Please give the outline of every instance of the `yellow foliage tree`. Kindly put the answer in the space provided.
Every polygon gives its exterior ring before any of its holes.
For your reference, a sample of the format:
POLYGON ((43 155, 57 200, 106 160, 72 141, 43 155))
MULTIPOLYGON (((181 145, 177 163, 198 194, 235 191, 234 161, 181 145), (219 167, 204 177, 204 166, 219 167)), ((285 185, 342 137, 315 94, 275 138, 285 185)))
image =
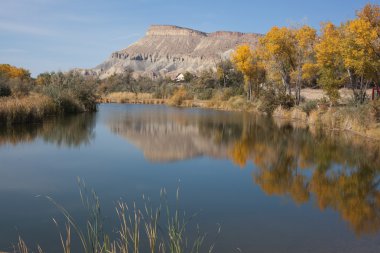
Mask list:
POLYGON ((318 64, 315 62, 306 62, 302 67, 302 76, 303 82, 308 84, 310 86, 314 81, 314 84, 316 79, 317 81, 318 76, 318 70, 319 72, 318 64))
POLYGON ((266 61, 267 65, 267 69, 272 70, 280 74, 282 82, 285 88, 285 92, 291 95, 291 74, 296 68, 296 63, 295 54, 296 52, 294 35, 291 29, 285 27, 281 28, 277 27, 273 27, 264 37, 260 39, 260 44, 262 47, 263 56, 266 61))
POLYGON ((14 66, 12 66, 8 64, 0 64, 0 73, 4 75, 9 78, 19 78, 24 80, 25 79, 29 79, 30 77, 30 73, 29 71, 22 68, 18 68, 14 66))
POLYGON ((366 21, 370 23, 372 28, 376 31, 377 39, 371 41, 371 46, 378 57, 380 57, 380 5, 377 5, 367 4, 363 9, 358 12, 357 11, 357 16, 361 19, 366 21))
POLYGON ((237 69, 243 73, 245 82, 245 89, 247 93, 247 99, 252 101, 252 86, 254 86, 255 95, 257 96, 259 95, 260 85, 264 81, 265 77, 265 71, 263 66, 260 60, 257 52, 252 50, 249 45, 241 45, 236 48, 235 52, 231 55, 231 60, 235 65, 237 69))
POLYGON ((38 75, 35 81, 36 84, 41 86, 45 86, 46 85, 50 82, 52 74, 53 73, 49 73, 45 72, 47 73, 42 73, 38 75))
POLYGON ((329 22, 322 25, 322 32, 319 41, 315 47, 317 62, 318 66, 320 70, 320 76, 319 83, 326 93, 332 103, 337 101, 339 97, 338 89, 343 83, 346 77, 343 62, 341 51, 342 38, 339 30, 336 26, 329 22))
POLYGON ((320 78, 319 83, 325 90, 332 101, 336 101, 339 95, 338 88, 345 83, 348 78, 355 98, 357 102, 362 103, 366 100, 366 91, 369 86, 379 80, 380 66, 380 6, 368 4, 357 13, 357 18, 348 22, 340 27, 336 27, 331 23, 326 23, 322 28, 322 35, 316 49, 317 62, 320 69, 320 78))
POLYGON ((301 99, 301 91, 302 83, 305 81, 311 80, 315 70, 315 55, 314 46, 316 42, 317 34, 316 30, 310 27, 305 25, 300 28, 293 31, 294 35, 295 49, 295 68, 291 76, 295 85, 295 89, 296 104, 299 104, 301 99))
POLYGON ((362 11, 358 13, 358 18, 350 21, 343 26, 344 41, 341 45, 344 64, 348 71, 352 88, 356 99, 358 102, 363 103, 366 98, 366 91, 370 84, 378 80, 380 68, 380 38, 379 34, 380 28, 380 7, 378 6, 367 5, 362 11))
MULTIPOLYGON (((380 37, 380 5, 377 5, 367 4, 363 9, 358 12, 357 11, 357 16, 361 19, 366 21, 370 23, 372 27, 376 30, 377 36, 379 39, 380 37)), ((380 54, 379 49, 380 51, 380 47, 379 45, 380 41, 378 40, 376 41, 372 41, 373 45, 372 45, 377 54, 380 54)))

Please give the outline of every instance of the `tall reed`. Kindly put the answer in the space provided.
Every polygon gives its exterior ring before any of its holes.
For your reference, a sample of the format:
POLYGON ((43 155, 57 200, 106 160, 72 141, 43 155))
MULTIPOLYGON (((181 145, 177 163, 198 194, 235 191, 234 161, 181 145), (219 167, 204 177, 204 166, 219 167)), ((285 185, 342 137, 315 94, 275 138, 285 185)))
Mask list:
MULTIPOLYGON (((176 194, 176 204, 174 209, 170 207, 165 188, 160 191, 161 201, 158 206, 154 206, 149 198, 143 195, 143 208, 139 208, 135 201, 130 207, 125 201, 119 201, 115 208, 118 221, 118 226, 112 230, 117 232, 110 235, 105 232, 100 203, 100 199, 94 190, 89 191, 83 181, 78 179, 81 199, 88 215, 85 230, 80 226, 68 211, 51 197, 46 198, 55 205, 62 214, 66 220, 65 229, 65 236, 59 233, 62 250, 63 253, 79 252, 73 249, 72 244, 73 238, 77 238, 80 243, 82 253, 138 253, 142 252, 159 253, 197 253, 204 252, 213 253, 215 242, 208 246, 205 245, 206 234, 201 232, 199 226, 196 226, 196 235, 189 234, 188 229, 191 222, 197 214, 187 216, 185 212, 180 210, 179 202, 180 198, 178 188, 176 194), (162 210, 166 210, 163 215, 162 210)), ((15 247, 14 253, 29 253, 28 247, 20 237, 17 247, 15 247)), ((53 220, 59 230, 59 224, 54 218, 53 220)), ((39 246, 37 253, 44 253, 39 246)), ((217 232, 217 237, 220 233, 220 226, 217 232)))

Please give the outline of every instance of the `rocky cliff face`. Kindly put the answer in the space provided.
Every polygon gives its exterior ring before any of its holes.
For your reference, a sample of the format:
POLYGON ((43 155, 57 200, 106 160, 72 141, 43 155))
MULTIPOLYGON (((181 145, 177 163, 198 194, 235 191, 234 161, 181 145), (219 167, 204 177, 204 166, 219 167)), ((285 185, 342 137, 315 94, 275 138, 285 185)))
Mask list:
POLYGON ((152 77, 159 76, 171 76, 188 71, 195 73, 210 68, 215 68, 216 64, 222 59, 228 57, 237 45, 248 43, 254 47, 258 43, 259 34, 247 34, 236 32, 222 32, 206 33, 186 28, 175 26, 152 25, 149 29, 144 37, 135 43, 125 49, 112 53, 111 57, 103 63, 91 70, 83 71, 88 74, 96 74, 103 78, 107 77, 115 73, 121 73, 127 68, 133 69, 137 75, 144 75, 152 77))

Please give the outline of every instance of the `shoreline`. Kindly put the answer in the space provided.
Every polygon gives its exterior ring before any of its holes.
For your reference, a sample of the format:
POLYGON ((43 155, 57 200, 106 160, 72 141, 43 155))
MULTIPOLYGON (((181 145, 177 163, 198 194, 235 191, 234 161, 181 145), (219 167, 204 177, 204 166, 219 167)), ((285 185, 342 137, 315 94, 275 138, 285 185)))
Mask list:
MULTIPOLYGON (((274 119, 297 127, 322 129, 325 131, 333 131, 346 132, 373 141, 380 142, 380 122, 366 117, 369 116, 373 117, 370 106, 365 111, 361 111, 357 108, 349 107, 334 107, 318 106, 307 112, 300 106, 296 106, 289 109, 284 109, 280 106, 274 109, 270 116, 274 119)), ((260 105, 260 101, 250 102, 239 96, 233 97, 226 101, 217 99, 206 100, 190 99, 185 99, 175 104, 170 98, 160 99, 153 98, 150 94, 129 94, 117 93, 116 95, 111 93, 108 97, 100 97, 97 101, 98 104, 104 103, 133 104, 167 105, 169 106, 187 108, 202 108, 221 111, 244 112, 260 115, 269 115, 259 109, 260 105)), ((4 122, 0 122, 1 126, 20 124, 21 125, 40 122, 52 116, 57 115, 57 111, 50 98, 37 95, 33 95, 24 99, 18 99, 10 100, 10 105, 6 111, 0 109, 0 119, 4 119, 4 122), (10 114, 15 118, 8 119, 10 114), (10 113, 16 110, 18 114, 10 113), (23 103, 24 100, 28 102, 23 103)))
MULTIPOLYGON (((310 112, 309 114, 301 110, 299 106, 287 110, 280 107, 276 108, 270 117, 272 118, 294 126, 305 128, 312 128, 321 129, 325 131, 331 131, 344 132, 361 137, 374 142, 380 142, 380 122, 367 128, 365 128, 354 123, 353 120, 348 118, 340 119, 333 113, 340 109, 334 108, 335 107, 324 109, 319 108, 310 112)), ((242 109, 229 107, 226 101, 200 100, 185 100, 179 105, 174 105, 170 103, 170 99, 137 98, 135 99, 126 99, 122 101, 118 101, 102 98, 97 102, 106 104, 110 103, 121 104, 135 104, 158 105, 164 105, 182 108, 202 108, 223 111, 255 113, 253 114, 267 115, 267 113, 261 112, 258 110, 253 102, 245 102, 242 109)))

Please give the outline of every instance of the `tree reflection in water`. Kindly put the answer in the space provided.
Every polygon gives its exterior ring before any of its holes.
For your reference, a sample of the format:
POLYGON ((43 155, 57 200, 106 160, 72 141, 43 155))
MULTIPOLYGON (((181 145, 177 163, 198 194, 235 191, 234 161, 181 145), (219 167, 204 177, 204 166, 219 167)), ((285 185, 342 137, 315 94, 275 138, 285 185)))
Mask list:
POLYGON ((378 232, 380 228, 380 193, 379 189, 380 169, 379 143, 366 142, 354 136, 350 137, 333 133, 327 134, 321 131, 313 134, 309 131, 304 129, 294 129, 288 125, 278 127, 274 123, 268 128, 268 123, 262 126, 258 121, 254 129, 242 134, 242 138, 235 143, 232 154, 233 161, 239 165, 244 165, 247 160, 252 160, 257 169, 253 174, 253 181, 259 185, 264 192, 270 195, 289 195, 298 205, 310 201, 310 196, 314 197, 318 207, 322 210, 331 208, 339 212, 343 219, 347 221, 358 235, 378 232))
MULTIPOLYGON (((122 111, 118 114, 112 114, 107 120, 107 124, 113 133, 123 136, 143 151, 147 159, 156 162, 167 162, 205 156, 220 159, 229 159, 243 169, 252 164, 254 168, 252 174, 253 182, 261 187, 267 195, 289 196, 298 206, 314 200, 321 210, 330 209, 336 210, 358 235, 377 233, 380 229, 380 144, 368 141, 356 136, 296 127, 286 124, 281 124, 268 118, 241 113, 228 113, 203 110, 190 111, 174 109, 150 109, 134 112, 122 111)), ((73 148, 89 144, 94 138, 94 129, 96 122, 96 114, 83 114, 69 117, 53 118, 41 124, 0 128, 0 145, 24 143, 40 139, 47 143, 73 148)))
POLYGON ((53 144, 58 146, 71 147, 79 147, 83 145, 88 145, 94 138, 94 129, 96 121, 95 122, 96 115, 92 113, 84 113, 79 115, 51 118, 40 124, 20 125, 16 125, 8 127, 4 126, 0 127, 0 146, 5 144, 18 145, 16 144, 31 142, 39 138, 43 139, 44 142, 53 144))
POLYGON ((289 196, 296 204, 300 205, 310 201, 315 201, 317 206, 322 210, 330 208, 339 212, 342 218, 347 221, 358 235, 374 233, 380 231, 380 193, 379 189, 380 171, 380 144, 364 140, 358 137, 341 133, 321 131, 315 129, 297 128, 287 124, 282 125, 268 118, 238 113, 187 113, 180 110, 166 109, 168 110, 146 111, 135 113, 124 112, 116 117, 110 117, 107 124, 113 132, 122 136, 142 149, 147 159, 158 162, 166 162, 204 156, 216 158, 229 159, 242 168, 246 167, 248 162, 252 162, 255 168, 252 174, 253 180, 267 195, 279 195, 289 196))

